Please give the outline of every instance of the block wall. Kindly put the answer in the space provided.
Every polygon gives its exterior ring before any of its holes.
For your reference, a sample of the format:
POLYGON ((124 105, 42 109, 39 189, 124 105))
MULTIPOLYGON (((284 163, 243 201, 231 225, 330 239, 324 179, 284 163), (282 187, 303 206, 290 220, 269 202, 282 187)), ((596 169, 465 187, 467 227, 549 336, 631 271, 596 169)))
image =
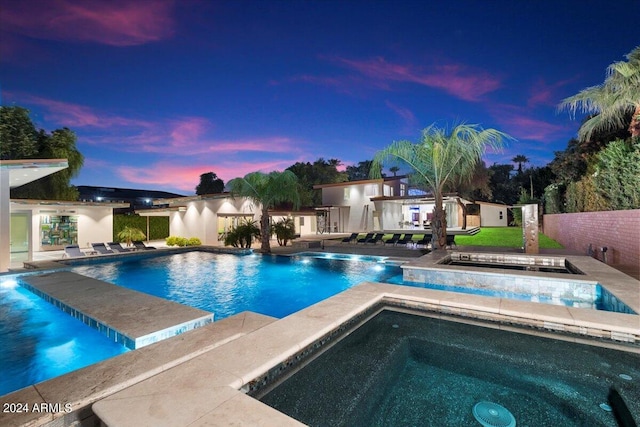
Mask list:
POLYGON ((587 254, 589 243, 596 251, 597 259, 602 259, 600 248, 607 247, 607 264, 631 265, 635 266, 640 263, 640 210, 624 210, 622 211, 610 211, 560 214, 545 214, 543 220, 544 234, 559 242, 567 248, 587 254))

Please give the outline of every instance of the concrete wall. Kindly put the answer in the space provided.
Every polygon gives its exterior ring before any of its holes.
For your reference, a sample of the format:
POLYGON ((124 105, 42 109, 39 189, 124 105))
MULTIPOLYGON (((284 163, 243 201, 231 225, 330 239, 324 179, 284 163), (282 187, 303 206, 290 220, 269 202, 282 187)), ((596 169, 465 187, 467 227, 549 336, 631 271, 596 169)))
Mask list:
MULTIPOLYGON (((634 266, 640 265, 640 210, 624 210, 622 211, 610 211, 560 214, 545 214, 543 218, 544 234, 559 242, 567 248, 586 253, 590 243, 595 248, 608 247, 607 255, 609 264, 616 264, 634 266)), ((600 251, 597 258, 601 259, 600 251)))

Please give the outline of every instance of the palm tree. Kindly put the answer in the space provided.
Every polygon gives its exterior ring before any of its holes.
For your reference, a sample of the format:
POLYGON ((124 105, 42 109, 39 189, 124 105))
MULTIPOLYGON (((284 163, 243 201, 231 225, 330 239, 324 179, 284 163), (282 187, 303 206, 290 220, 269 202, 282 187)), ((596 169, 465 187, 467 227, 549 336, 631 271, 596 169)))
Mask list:
POLYGON ((515 157, 511 159, 511 161, 518 164, 518 174, 522 174, 522 165, 523 163, 527 163, 530 161, 529 160, 526 156, 522 155, 516 155, 515 157))
POLYGON ((268 210, 282 203, 293 203, 295 209, 299 208, 300 200, 298 190, 298 180, 296 175, 290 171, 286 170, 283 172, 274 171, 267 174, 260 172, 253 172, 246 175, 242 178, 236 178, 231 180, 228 184, 232 197, 247 197, 256 205, 261 205, 261 217, 260 221, 261 235, 261 250, 266 253, 271 253, 270 242, 270 238, 271 234, 268 210))
POLYGON ((397 173, 400 169, 398 166, 393 166, 389 168, 389 171, 392 172, 394 177, 395 177, 397 173))
POLYGON ((446 218, 443 206, 443 191, 474 172, 476 164, 484 153, 487 147, 498 150, 502 148, 504 140, 513 139, 506 134, 494 129, 483 129, 476 125, 461 124, 456 126, 447 134, 447 129, 438 128, 433 124, 423 130, 421 141, 415 144, 409 141, 397 141, 375 154, 372 169, 372 177, 379 177, 383 162, 390 157, 407 165, 414 171, 412 175, 419 183, 423 184, 432 192, 435 199, 434 215, 432 220, 433 240, 433 248, 443 248, 446 244, 446 218))
POLYGON ((628 129, 632 137, 640 137, 640 45, 627 55, 628 62, 622 61, 613 63, 607 69, 607 75, 603 84, 587 88, 575 95, 564 99, 559 106, 561 110, 566 109, 574 116, 577 110, 587 114, 594 115, 583 123, 579 130, 578 135, 581 141, 589 140, 594 132, 613 130, 624 128, 628 115, 632 114, 631 122, 628 129))

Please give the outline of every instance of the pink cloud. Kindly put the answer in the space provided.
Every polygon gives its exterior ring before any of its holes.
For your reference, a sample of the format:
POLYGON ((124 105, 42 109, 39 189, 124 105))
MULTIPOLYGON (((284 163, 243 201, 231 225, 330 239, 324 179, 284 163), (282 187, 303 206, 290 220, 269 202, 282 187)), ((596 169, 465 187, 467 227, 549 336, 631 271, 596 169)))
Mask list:
POLYGON ((574 81, 575 78, 559 81, 549 85, 542 79, 537 80, 530 89, 530 95, 526 105, 531 108, 539 106, 557 106, 561 101, 561 96, 558 95, 558 89, 559 89, 574 81))
POLYGON ((555 138, 566 133, 567 127, 534 118, 530 109, 523 108, 509 105, 502 105, 493 108, 491 112, 497 122, 501 124, 502 130, 514 137, 514 138, 519 139, 538 141, 543 143, 550 142, 555 138))
POLYGON ((89 127, 103 129, 108 129, 114 127, 138 127, 147 128, 152 126, 152 123, 140 120, 105 114, 101 114, 89 107, 77 104, 68 103, 30 95, 9 93, 10 97, 18 97, 21 102, 42 107, 46 110, 44 116, 48 121, 54 122, 60 125, 72 128, 82 128, 89 127))
POLYGON ((372 83, 383 88, 390 82, 408 82, 441 89, 461 99, 469 101, 479 101, 483 95, 497 90, 501 85, 500 80, 486 72, 473 69, 461 64, 446 64, 436 65, 428 69, 411 65, 396 64, 388 62, 383 58, 379 57, 371 60, 354 60, 342 58, 333 58, 334 61, 350 69, 354 70, 371 79, 372 83))
POLYGON ((254 171, 270 172, 274 170, 283 170, 294 162, 287 160, 275 160, 273 161, 238 162, 230 161, 207 165, 177 165, 172 162, 160 162, 144 167, 136 167, 122 166, 117 169, 119 175, 127 181, 135 184, 154 185, 175 188, 192 194, 200 179, 201 174, 212 171, 226 183, 233 178, 240 177, 254 171))
POLYGON ((38 106, 44 109, 43 117, 55 126, 65 126, 75 130, 82 130, 81 142, 93 145, 99 145, 127 152, 141 152, 167 154, 184 156, 213 153, 233 153, 252 152, 277 153, 300 152, 300 142, 284 136, 273 136, 235 139, 223 139, 212 136, 214 126, 208 119, 201 117, 184 117, 171 120, 153 121, 108 114, 83 105, 74 104, 30 95, 8 92, 8 98, 19 99, 21 103, 38 106))
POLYGON ((416 124, 416 118, 412 111, 406 108, 398 106, 387 100, 384 104, 393 111, 404 120, 406 127, 414 127, 416 124))
POLYGON ((166 39, 173 35, 175 26, 173 15, 174 0, 140 0, 136 1, 118 0, 103 1, 99 0, 50 0, 46 2, 20 1, 5 2, 0 10, 0 17, 4 31, 40 39, 95 43, 116 46, 134 46, 166 39))

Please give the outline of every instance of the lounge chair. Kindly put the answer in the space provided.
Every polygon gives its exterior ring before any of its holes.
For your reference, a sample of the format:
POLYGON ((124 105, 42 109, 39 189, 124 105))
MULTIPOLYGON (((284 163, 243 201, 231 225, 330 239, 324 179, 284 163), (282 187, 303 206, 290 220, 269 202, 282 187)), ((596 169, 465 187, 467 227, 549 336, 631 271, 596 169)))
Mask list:
POLYGON ((426 246, 430 244, 432 239, 432 235, 428 234, 425 234, 422 239, 421 239, 414 243, 417 245, 424 245, 426 246))
POLYGON ((125 248, 118 242, 108 242, 108 245, 111 250, 117 253, 131 252, 133 250, 129 248, 125 248))
POLYGON ((394 244, 394 245, 400 240, 401 236, 401 234, 393 234, 393 236, 392 237, 388 239, 383 241, 385 245, 388 244, 394 244))
POLYGON ((363 238, 357 239, 357 243, 365 243, 372 239, 374 237, 374 233, 367 233, 365 237, 363 238))
POLYGON ((452 248, 454 246, 458 247, 457 246, 457 244, 455 242, 455 235, 446 235, 446 243, 445 247, 448 247, 452 248))
POLYGON ((112 254, 115 252, 112 250, 107 248, 105 244, 103 243, 91 243, 92 249, 102 255, 112 254))
POLYGON ((153 250, 157 248, 151 246, 147 246, 141 241, 132 241, 133 244, 137 250, 153 250))
POLYGON ((397 244, 402 245, 406 245, 410 243, 412 243, 413 234, 410 233, 406 233, 402 239, 398 240, 397 244))
POLYGON ((353 233, 348 237, 343 238, 341 242, 344 243, 351 243, 355 240, 356 240, 359 233, 353 233))
POLYGON ((69 258, 82 257, 86 256, 86 254, 80 250, 78 245, 68 245, 64 247, 64 251, 63 258, 69 258))
POLYGON ((384 233, 377 233, 373 238, 366 242, 364 243, 371 243, 375 245, 376 244, 381 241, 384 236, 384 233))

